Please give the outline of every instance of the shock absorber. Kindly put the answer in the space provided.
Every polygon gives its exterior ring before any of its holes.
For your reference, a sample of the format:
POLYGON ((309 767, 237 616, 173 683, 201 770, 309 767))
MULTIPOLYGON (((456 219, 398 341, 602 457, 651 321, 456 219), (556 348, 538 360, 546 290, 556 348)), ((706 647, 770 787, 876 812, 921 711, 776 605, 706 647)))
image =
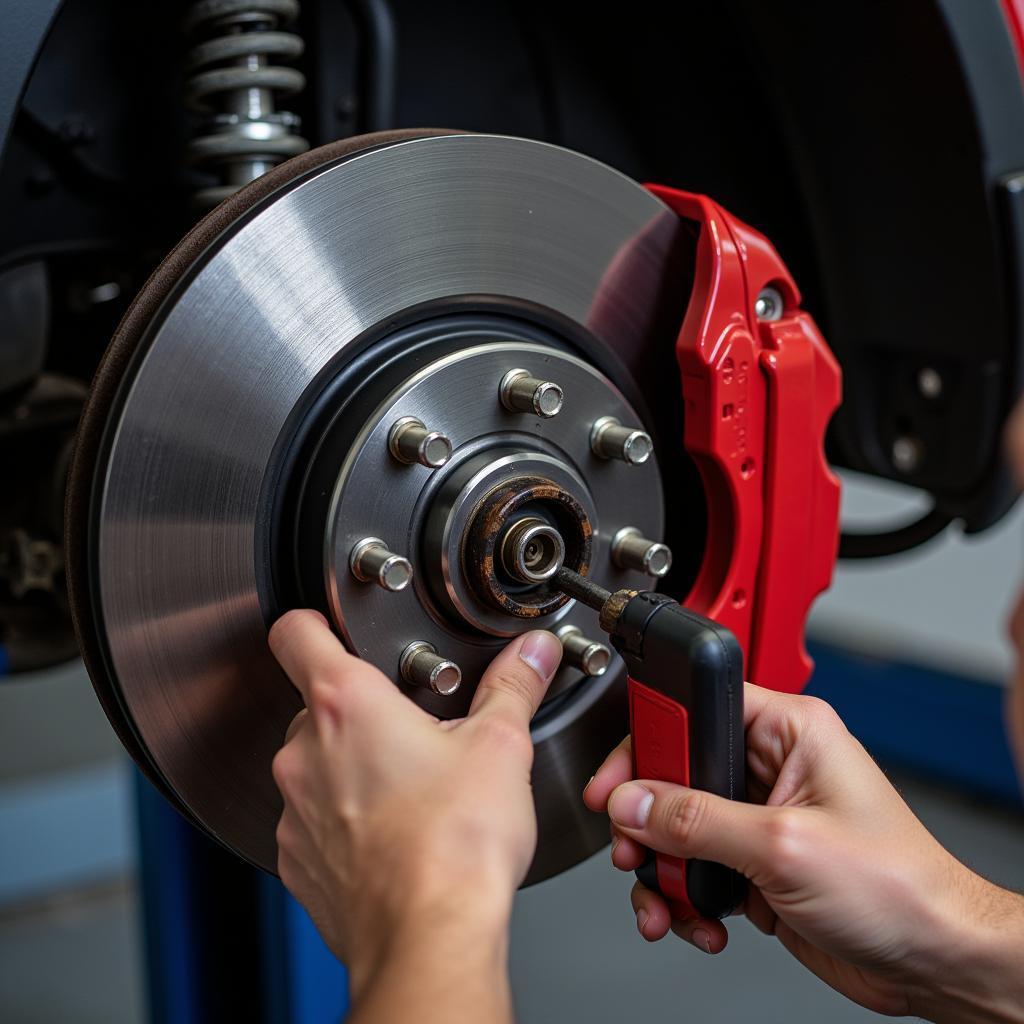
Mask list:
POLYGON ((209 168, 221 178, 221 184, 201 189, 196 198, 200 206, 211 207, 275 165, 310 148, 308 142, 297 133, 301 122, 296 114, 275 108, 275 96, 295 94, 303 89, 306 80, 299 70, 270 63, 274 60, 293 60, 303 53, 303 41, 297 34, 279 29, 295 19, 300 9, 297 0, 197 0, 189 9, 184 28, 196 40, 186 58, 185 100, 191 108, 207 117, 204 133, 191 141, 187 152, 191 163, 209 168))

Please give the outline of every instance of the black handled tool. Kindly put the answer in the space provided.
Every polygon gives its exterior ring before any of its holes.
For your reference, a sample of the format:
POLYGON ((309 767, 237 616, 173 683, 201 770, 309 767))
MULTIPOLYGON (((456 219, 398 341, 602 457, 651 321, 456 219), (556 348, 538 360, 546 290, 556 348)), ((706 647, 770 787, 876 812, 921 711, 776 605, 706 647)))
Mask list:
MULTIPOLYGON (((613 593, 563 566, 552 580, 557 589, 599 612, 600 624, 627 665, 634 777, 673 782, 734 799, 744 799, 743 655, 737 639, 726 629, 656 592, 620 590, 613 593)), ((741 875, 719 864, 652 854, 636 873, 641 882, 666 896, 678 917, 722 917, 734 909, 742 899, 745 883, 741 875)))

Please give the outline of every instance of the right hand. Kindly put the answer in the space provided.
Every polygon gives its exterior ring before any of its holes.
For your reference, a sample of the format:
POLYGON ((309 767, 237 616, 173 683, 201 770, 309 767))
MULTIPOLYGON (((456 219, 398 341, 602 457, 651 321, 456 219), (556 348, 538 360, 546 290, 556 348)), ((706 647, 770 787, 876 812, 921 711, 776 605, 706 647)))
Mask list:
MULTIPOLYGON (((612 752, 583 793, 588 808, 609 813, 613 826, 612 864, 628 872, 643 862, 643 846, 672 855, 720 862, 741 872, 751 883, 744 913, 763 932, 775 935, 798 960, 833 987, 871 1010, 890 1015, 919 1014, 934 1020, 1023 1020, 1019 965, 1024 957, 1024 900, 981 879, 944 850, 916 818, 868 754, 826 703, 814 698, 780 694, 747 684, 745 694, 749 803, 734 802, 704 792, 655 781, 632 781, 629 739, 612 752)), ((652 942, 672 930, 706 952, 720 952, 728 937, 721 921, 673 921, 665 899, 637 883, 631 896, 641 934, 652 942)))

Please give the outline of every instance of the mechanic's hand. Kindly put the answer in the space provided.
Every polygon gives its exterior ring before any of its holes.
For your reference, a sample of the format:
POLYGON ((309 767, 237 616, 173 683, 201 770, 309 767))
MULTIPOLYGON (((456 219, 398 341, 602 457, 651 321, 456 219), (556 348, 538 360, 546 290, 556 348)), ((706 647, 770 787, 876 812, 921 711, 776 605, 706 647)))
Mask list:
MULTIPOLYGON (((627 872, 642 863, 644 846, 676 856, 717 861, 740 871, 751 882, 744 913, 762 932, 775 935, 798 960, 841 993, 878 1013, 930 1015, 933 1020, 1016 1020, 1020 1017, 968 1013, 955 987, 968 979, 976 990, 1010 951, 1015 965, 992 984, 1001 999, 1021 998, 1019 965, 1024 962, 1024 902, 976 876, 945 851, 921 825, 874 762, 827 704, 814 698, 780 694, 747 684, 745 690, 749 803, 741 803, 675 785, 646 781, 632 782, 629 740, 613 751, 583 794, 590 809, 609 812, 613 825, 612 864, 627 872)), ((664 898, 637 883, 631 897, 641 935, 653 942, 672 930, 706 952, 719 953, 728 941, 725 925, 718 920, 673 920, 664 898)))
POLYGON ((306 701, 272 767, 285 808, 277 832, 280 874, 287 887, 309 911, 330 949, 349 966, 355 988, 412 933, 427 937, 448 960, 467 942, 483 946, 497 936, 503 946, 514 892, 523 879, 535 850, 537 830, 530 780, 533 749, 528 726, 561 659, 561 645, 551 633, 533 631, 513 640, 484 673, 467 719, 439 723, 400 692, 379 670, 348 653, 317 612, 290 611, 271 629, 269 646, 306 701))

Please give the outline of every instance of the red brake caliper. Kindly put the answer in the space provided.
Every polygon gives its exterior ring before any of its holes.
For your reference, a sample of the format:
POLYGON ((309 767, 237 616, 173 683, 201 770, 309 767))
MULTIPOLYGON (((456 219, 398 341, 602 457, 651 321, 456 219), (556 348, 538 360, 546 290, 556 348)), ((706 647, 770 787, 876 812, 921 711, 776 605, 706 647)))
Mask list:
POLYGON ((809 314, 799 309, 800 293, 770 241, 706 197, 651 184, 647 188, 680 216, 700 224, 693 292, 677 343, 685 411, 685 447, 700 469, 708 501, 708 531, 704 562, 685 606, 724 625, 737 636, 746 655, 747 678, 766 688, 794 692, 804 687, 813 667, 804 644, 804 625, 812 600, 829 585, 838 547, 840 488, 823 455, 824 434, 841 396, 841 369, 809 314), (758 320, 754 303, 764 287, 776 288, 785 303, 781 320, 758 320))

